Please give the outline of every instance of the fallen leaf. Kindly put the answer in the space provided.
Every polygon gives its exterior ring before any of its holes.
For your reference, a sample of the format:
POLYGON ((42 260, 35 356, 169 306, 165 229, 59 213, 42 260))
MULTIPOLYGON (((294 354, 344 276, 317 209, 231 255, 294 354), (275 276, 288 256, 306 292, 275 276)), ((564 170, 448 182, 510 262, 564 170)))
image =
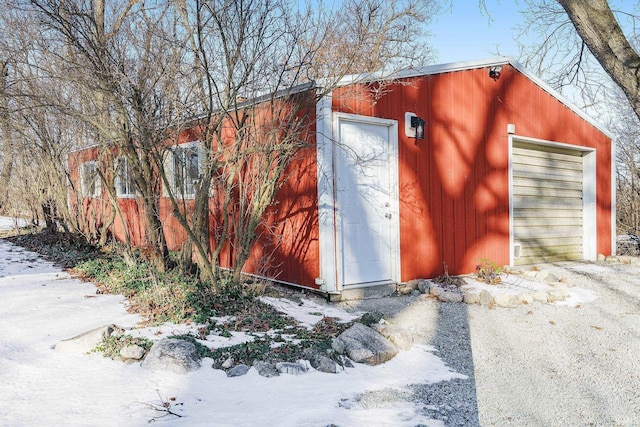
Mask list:
POLYGON ((554 320, 550 320, 549 323, 552 325, 556 325, 556 322, 554 320))
POLYGON ((526 314, 529 315, 533 314, 533 312, 534 311, 530 310, 529 311, 528 310, 526 314))
POLYGON ((593 325, 591 325, 592 328, 598 330, 602 330, 603 328, 604 327, 593 325))
POLYGON ((576 309, 580 309, 581 307, 581 305, 579 304, 575 306, 576 309))

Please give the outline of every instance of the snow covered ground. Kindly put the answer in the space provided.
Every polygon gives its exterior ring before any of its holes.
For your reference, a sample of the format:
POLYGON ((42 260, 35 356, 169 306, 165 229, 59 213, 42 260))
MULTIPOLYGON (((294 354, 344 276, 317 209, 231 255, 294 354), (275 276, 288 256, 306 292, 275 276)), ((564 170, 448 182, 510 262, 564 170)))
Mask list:
POLYGON ((22 227, 27 225, 27 221, 23 219, 13 218, 0 216, 0 230, 10 230, 18 227, 22 227))
MULTIPOLYGON (((376 367, 360 365, 333 375, 313 371, 300 376, 287 375, 271 378, 260 377, 253 369, 245 376, 228 379, 223 371, 211 369, 211 359, 205 359, 198 371, 183 375, 165 371, 144 370, 137 363, 129 365, 105 358, 98 354, 77 355, 56 351, 52 347, 59 341, 111 322, 126 328, 133 328, 142 319, 126 311, 126 303, 121 296, 96 294, 94 285, 73 278, 35 254, 0 239, 0 424, 8 426, 57 425, 96 425, 141 426, 165 413, 155 410, 167 402, 180 417, 169 416, 156 420, 164 424, 192 426, 326 426, 332 424, 343 426, 388 426, 443 425, 441 421, 426 418, 421 405, 406 402, 362 408, 354 398, 361 393, 391 388, 402 390, 409 384, 438 382, 465 377, 448 368, 429 347, 415 346, 411 351, 401 351, 393 360, 376 367)), ((280 308, 299 312, 291 314, 312 322, 308 308, 282 302, 280 308)), ((0 218, 0 227, 9 228, 14 226, 11 220, 0 218)), ((163 330, 170 330, 175 326, 166 325, 163 330)), ((145 336, 155 336, 147 329, 145 336)))

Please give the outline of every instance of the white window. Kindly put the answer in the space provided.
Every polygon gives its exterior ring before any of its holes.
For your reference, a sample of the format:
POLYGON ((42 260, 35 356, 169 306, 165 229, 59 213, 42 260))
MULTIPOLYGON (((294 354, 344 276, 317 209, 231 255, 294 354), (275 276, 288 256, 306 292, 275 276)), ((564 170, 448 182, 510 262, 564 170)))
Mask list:
POLYGON ((116 163, 116 174, 115 181, 116 193, 118 197, 136 197, 136 186, 130 164, 126 157, 119 157, 116 163))
POLYGON ((101 197, 101 183, 98 171, 98 165, 96 161, 89 161, 80 164, 79 175, 82 196, 86 198, 89 197, 101 197))
POLYGON ((201 159, 200 146, 199 141, 175 146, 170 149, 165 160, 165 170, 173 193, 175 197, 188 198, 193 198, 195 194, 196 185, 200 177, 200 163, 201 159))

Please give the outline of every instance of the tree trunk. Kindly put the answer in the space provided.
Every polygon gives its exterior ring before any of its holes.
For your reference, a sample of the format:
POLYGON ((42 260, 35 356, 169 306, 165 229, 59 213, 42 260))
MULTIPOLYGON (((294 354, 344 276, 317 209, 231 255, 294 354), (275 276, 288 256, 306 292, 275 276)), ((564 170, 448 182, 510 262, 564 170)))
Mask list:
POLYGON ((0 170, 0 211, 4 209, 7 202, 10 189, 9 180, 10 182, 13 166, 14 152, 12 134, 7 96, 5 91, 7 87, 7 75, 8 71, 6 61, 0 64, 0 128, 3 157, 2 166, 0 170))
POLYGON ((146 229, 148 245, 148 250, 146 254, 147 261, 159 271, 163 272, 166 271, 169 258, 168 250, 159 215, 155 208, 155 203, 148 200, 145 196, 144 201, 144 209, 147 225, 146 229))
POLYGON ((606 0, 558 0, 566 12, 580 37, 606 72, 623 91, 640 120, 640 76, 637 72, 640 68, 640 57, 628 41, 610 8, 606 0))

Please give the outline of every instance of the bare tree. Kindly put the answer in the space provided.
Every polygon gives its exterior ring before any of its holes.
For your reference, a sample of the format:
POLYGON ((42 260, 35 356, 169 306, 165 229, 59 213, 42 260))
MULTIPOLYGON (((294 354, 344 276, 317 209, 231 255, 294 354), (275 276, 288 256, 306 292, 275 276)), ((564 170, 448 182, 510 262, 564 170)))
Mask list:
POLYGON ((537 65, 540 74, 546 74, 553 86, 561 90, 568 84, 579 89, 578 97, 584 106, 597 106, 591 112, 597 112, 613 131, 616 137, 617 151, 617 224, 619 232, 637 234, 640 226, 640 220, 637 213, 640 208, 640 153, 638 144, 640 111, 640 56, 638 52, 638 4, 624 3, 618 10, 605 0, 529 0, 526 14, 527 24, 522 30, 544 35, 542 43, 524 48, 525 62, 537 65))
MULTIPOLYGON (((270 230, 265 216, 277 192, 286 181, 292 160, 309 145, 309 125, 318 100, 337 85, 341 78, 350 73, 380 71, 389 75, 401 67, 421 64, 430 57, 421 34, 423 22, 427 21, 436 9, 435 3, 419 1, 349 0, 342 3, 338 11, 320 2, 294 7, 286 0, 268 2, 250 0, 241 2, 227 1, 176 1, 184 31, 188 35, 196 84, 192 106, 202 125, 201 142, 204 159, 194 195, 194 208, 191 215, 179 205, 180 196, 169 191, 175 215, 188 233, 189 238, 184 259, 189 260, 193 246, 200 272, 216 285, 219 257, 224 248, 231 247, 233 268, 237 278, 249 257, 252 246, 261 233, 270 230), (208 220, 211 216, 215 219, 212 231, 208 220)), ((166 187, 172 186, 164 175, 166 187)))
POLYGON ((564 9, 580 37, 604 70, 621 89, 630 103, 635 114, 640 118, 640 77, 637 72, 640 67, 640 57, 635 49, 631 45, 606 0, 558 0, 564 9))
POLYGON ((2 160, 0 168, 0 212, 6 207, 10 189, 10 179, 12 174, 14 155, 14 145, 13 134, 9 102, 9 65, 7 60, 0 61, 0 133, 1 137, 0 142, 2 148, 0 152, 2 155, 2 160))
POLYGON ((54 197, 66 224, 96 243, 104 244, 117 215, 125 225, 118 203, 116 187, 120 170, 126 162, 143 216, 150 260, 159 268, 167 266, 168 252, 159 210, 162 197, 169 198, 175 216, 188 237, 183 259, 188 262, 195 258, 200 274, 218 288, 220 254, 229 249, 236 277, 240 274, 258 237, 273 233, 272 214, 276 193, 289 180, 292 161, 310 146, 309 123, 314 118, 316 102, 349 73, 368 73, 368 79, 385 78, 400 68, 422 64, 432 58, 423 34, 424 25, 439 7, 434 0, 347 0, 339 3, 244 0, 206 0, 161 2, 85 0, 2 0, 2 5, 19 19, 30 21, 31 35, 6 32, 21 42, 20 71, 24 82, 18 95, 3 88, 0 104, 22 101, 21 113, 6 116, 19 123, 21 165, 36 161, 41 170, 26 168, 20 174, 40 181, 47 194, 34 193, 32 206, 54 197), (70 149, 93 145, 87 152, 99 160, 95 168, 105 192, 90 201, 75 187, 71 211, 66 210, 66 187, 78 185, 76 163, 68 171, 65 158, 70 149), (187 132, 200 141, 197 151, 180 144, 187 132))
MULTIPOLYGON (((94 141, 100 148, 100 166, 98 170, 108 194, 111 205, 105 225, 111 224, 118 209, 114 186, 114 146, 116 155, 125 157, 133 173, 144 216, 146 253, 157 268, 163 269, 168 261, 168 252, 160 216, 160 184, 156 172, 168 126, 172 125, 173 112, 167 99, 171 84, 167 84, 181 74, 175 55, 173 40, 165 38, 164 26, 171 26, 171 20, 167 18, 172 6, 165 4, 149 6, 135 0, 106 3, 102 1, 75 1, 33 0, 26 3, 32 7, 29 12, 37 16, 46 39, 45 53, 58 60, 59 68, 50 72, 52 76, 68 85, 70 91, 79 97, 79 101, 59 107, 64 113, 81 118, 92 130, 94 141)), ((105 239, 104 233, 99 240, 102 244, 105 239)))
POLYGON ((586 107, 601 106, 598 112, 606 111, 609 107, 606 102, 611 98, 612 82, 623 91, 635 114, 639 114, 640 84, 635 71, 640 62, 640 58, 634 46, 638 39, 637 29, 638 17, 636 9, 627 4, 625 9, 612 9, 607 0, 526 0, 527 7, 524 13, 526 22, 521 29, 521 40, 532 34, 543 41, 527 46, 522 46, 521 56, 524 63, 546 79, 555 88, 562 92, 567 86, 572 88, 569 92, 575 101, 586 107))

